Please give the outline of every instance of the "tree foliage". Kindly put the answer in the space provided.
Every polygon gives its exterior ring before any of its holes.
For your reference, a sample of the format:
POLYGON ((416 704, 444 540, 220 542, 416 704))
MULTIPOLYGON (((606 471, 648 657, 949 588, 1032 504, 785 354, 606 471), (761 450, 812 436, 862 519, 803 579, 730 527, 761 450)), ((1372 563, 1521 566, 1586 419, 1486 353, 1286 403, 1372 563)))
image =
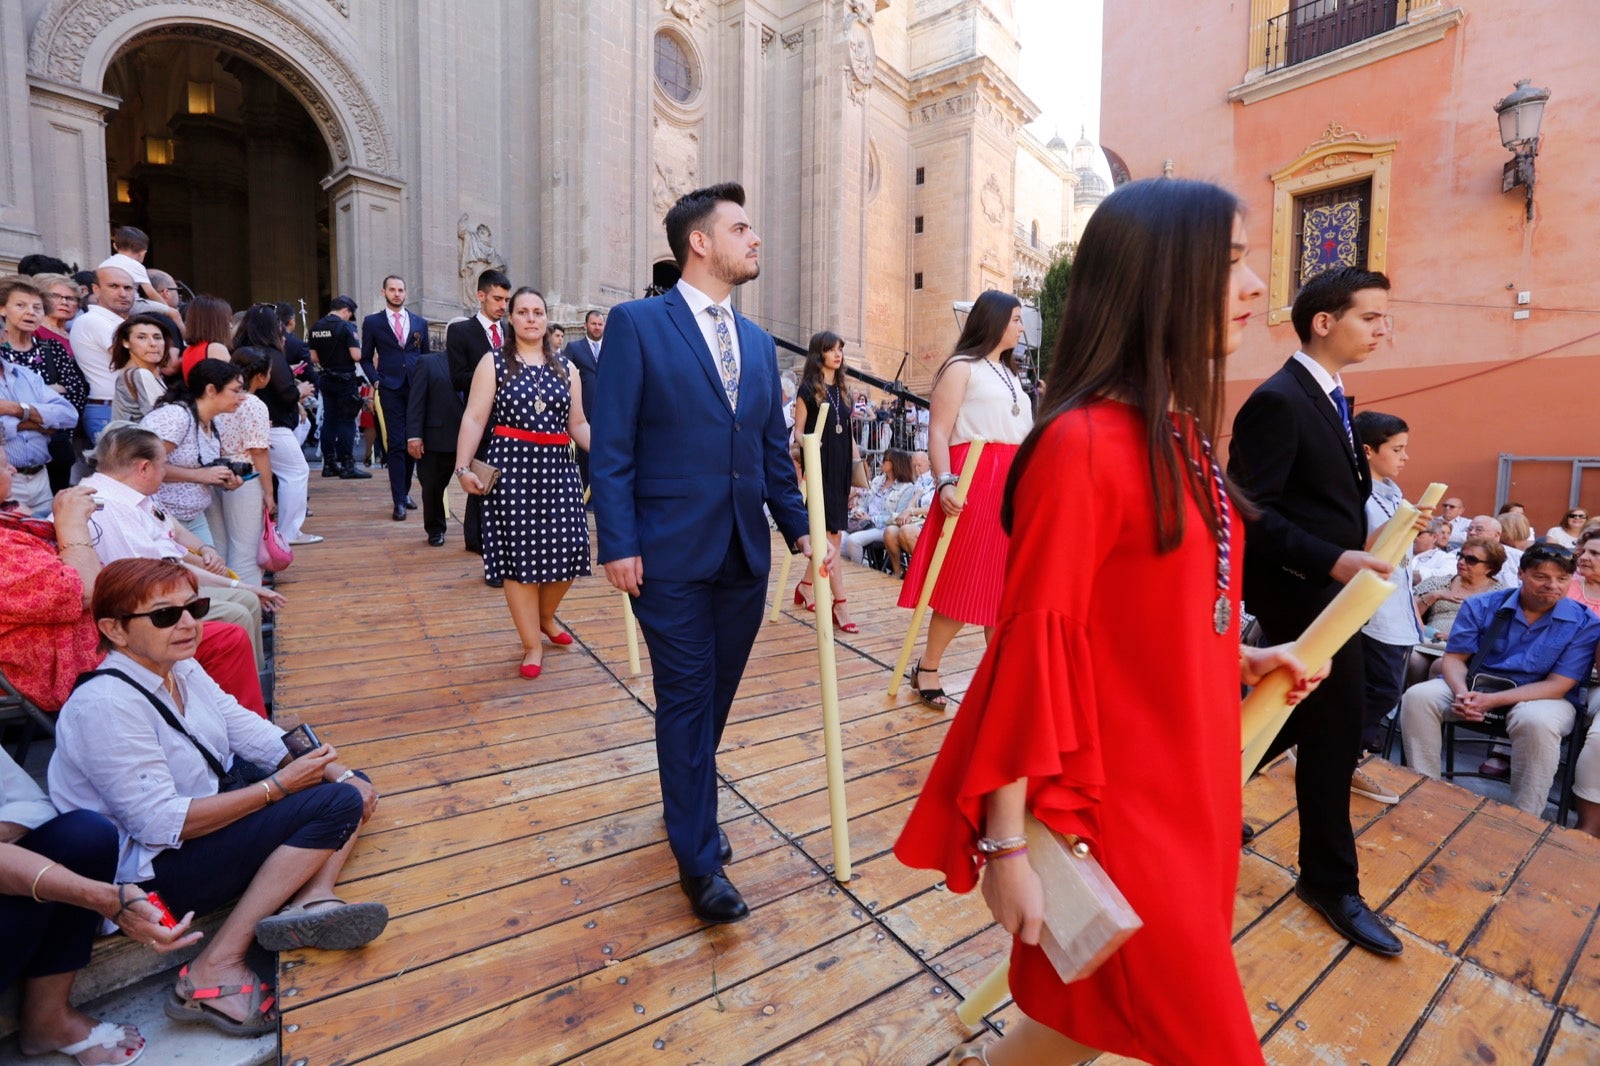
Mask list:
POLYGON ((1063 254, 1051 266, 1044 276, 1037 299, 1037 305, 1041 319, 1041 332, 1038 362, 1041 382, 1047 378, 1048 373, 1067 292, 1072 262, 1070 254, 1063 254))

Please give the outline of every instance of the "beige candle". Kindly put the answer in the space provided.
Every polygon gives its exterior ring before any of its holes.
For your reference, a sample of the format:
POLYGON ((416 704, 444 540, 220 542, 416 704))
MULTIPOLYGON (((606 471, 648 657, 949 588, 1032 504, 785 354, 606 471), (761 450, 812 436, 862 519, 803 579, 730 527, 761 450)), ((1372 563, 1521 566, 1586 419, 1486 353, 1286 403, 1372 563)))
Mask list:
MULTIPOLYGON (((890 682, 888 693, 891 697, 897 696, 925 616, 959 516, 947 515, 922 585, 918 603, 915 609, 890 682)), ((972 438, 956 487, 957 501, 964 505, 981 453, 986 442, 983 438, 972 438)), ((937 492, 932 506, 940 506, 937 492)))
MULTIPOLYGON (((1366 569, 1348 583, 1292 646, 1293 653, 1309 670, 1316 671, 1330 660, 1334 654, 1366 624, 1381 603, 1395 591, 1396 586, 1366 569)), ((1286 701, 1295 682, 1287 669, 1280 668, 1267 676, 1245 699, 1241 710, 1242 756, 1242 783, 1247 781, 1286 722, 1292 710, 1286 701)))
POLYGON ((815 596, 815 612, 831 832, 835 881, 846 885, 852 876, 838 694, 837 666, 834 646, 831 585, 821 565, 828 547, 820 452, 821 444, 820 431, 827 423, 830 404, 822 402, 816 421, 817 431, 802 437, 812 562, 811 570, 815 596))

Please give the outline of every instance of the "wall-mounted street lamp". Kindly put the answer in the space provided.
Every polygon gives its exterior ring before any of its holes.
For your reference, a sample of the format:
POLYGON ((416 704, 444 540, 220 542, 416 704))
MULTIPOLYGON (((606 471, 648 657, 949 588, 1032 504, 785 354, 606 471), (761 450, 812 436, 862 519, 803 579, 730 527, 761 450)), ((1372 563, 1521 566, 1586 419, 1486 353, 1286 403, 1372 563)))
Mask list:
POLYGON ((1543 113, 1550 94, 1550 89, 1530 87, 1531 79, 1519 79, 1512 92, 1495 105, 1503 146, 1514 154, 1514 158, 1505 164, 1502 179, 1502 192, 1508 192, 1519 186, 1526 187, 1526 218, 1532 220, 1535 177, 1534 161, 1538 151, 1543 113))

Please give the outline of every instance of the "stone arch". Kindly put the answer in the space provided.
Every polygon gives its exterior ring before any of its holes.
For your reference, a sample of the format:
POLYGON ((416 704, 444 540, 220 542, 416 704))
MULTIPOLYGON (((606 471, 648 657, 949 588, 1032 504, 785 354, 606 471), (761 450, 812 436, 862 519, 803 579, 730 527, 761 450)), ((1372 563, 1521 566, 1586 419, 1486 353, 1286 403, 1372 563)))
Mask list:
POLYGON ((29 75, 98 95, 112 60, 128 48, 165 38, 207 42, 251 59, 277 78, 311 114, 327 142, 335 171, 353 169, 391 177, 400 170, 395 145, 343 27, 328 17, 332 9, 285 0, 52 0, 36 24, 29 47, 29 75))

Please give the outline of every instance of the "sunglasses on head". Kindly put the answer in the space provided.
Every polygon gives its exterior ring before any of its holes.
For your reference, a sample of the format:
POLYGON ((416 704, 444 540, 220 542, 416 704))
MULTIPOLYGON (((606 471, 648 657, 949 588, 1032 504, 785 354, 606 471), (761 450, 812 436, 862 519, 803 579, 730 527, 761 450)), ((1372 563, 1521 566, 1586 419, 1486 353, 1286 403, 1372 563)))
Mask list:
POLYGON ((170 628, 176 625, 185 611, 195 620, 200 620, 208 613, 211 602, 209 598, 202 597, 190 601, 184 604, 161 607, 145 612, 128 613, 121 617, 124 622, 136 618, 147 618, 155 628, 162 629, 170 628))
POLYGON ((1522 559, 1525 566, 1540 562, 1556 562, 1565 563, 1572 562, 1575 557, 1571 550, 1559 545, 1549 544, 1536 544, 1524 552, 1522 559))

